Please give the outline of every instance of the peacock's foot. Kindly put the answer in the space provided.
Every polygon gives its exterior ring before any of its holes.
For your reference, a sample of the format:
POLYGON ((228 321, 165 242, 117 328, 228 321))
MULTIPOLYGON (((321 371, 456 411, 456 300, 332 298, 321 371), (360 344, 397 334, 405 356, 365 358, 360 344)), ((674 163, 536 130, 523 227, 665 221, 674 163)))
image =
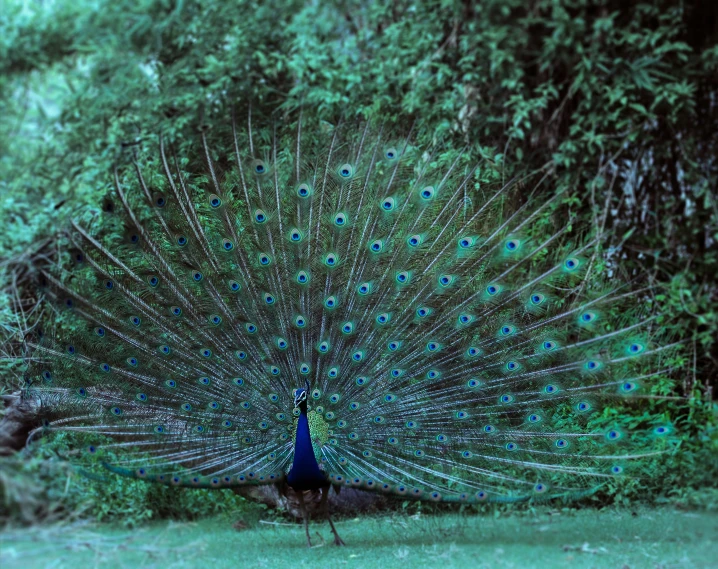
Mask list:
POLYGON ((334 545, 337 546, 346 546, 346 544, 339 536, 335 534, 334 545))

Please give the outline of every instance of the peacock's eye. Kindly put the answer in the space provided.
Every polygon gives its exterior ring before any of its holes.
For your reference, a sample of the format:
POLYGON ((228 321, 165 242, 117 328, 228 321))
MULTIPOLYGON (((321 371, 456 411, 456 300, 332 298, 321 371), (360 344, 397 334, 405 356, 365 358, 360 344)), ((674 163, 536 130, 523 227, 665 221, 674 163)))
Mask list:
POLYGON ((564 265, 565 268, 570 271, 577 269, 579 267, 580 263, 579 259, 575 257, 572 257, 565 260, 564 265))
POLYGON ((592 312, 589 311, 584 313, 580 317, 582 322, 587 323, 593 322, 596 318, 596 314, 592 312))
POLYGON ((369 294, 371 291, 371 284, 369 283, 361 283, 357 288, 357 292, 361 295, 363 296, 369 294))
POLYGON ((407 243, 410 247, 414 248, 419 246, 423 242, 423 238, 422 236, 417 234, 418 235, 413 235, 408 238, 407 239, 407 243))
POLYGON ((388 197, 383 199, 381 203, 381 208, 385 211, 392 211, 395 207, 395 202, 394 198, 390 197, 388 197))
POLYGON ((451 275, 440 275, 439 279, 439 283, 441 287, 446 287, 450 285, 455 282, 456 278, 455 276, 451 275))
POLYGON ((545 298, 546 297, 542 294, 539 293, 535 293, 531 295, 531 303, 536 306, 537 306, 544 302, 545 298))
POLYGON ((423 200, 429 200, 433 198, 435 193, 435 191, 434 187, 430 186, 424 188, 420 191, 420 195, 423 200))
POLYGON ((262 159, 257 159, 252 162, 252 169, 254 173, 260 176, 264 174, 268 171, 268 167, 266 163, 262 159))
POLYGON ((521 243, 518 239, 511 239, 505 242, 505 249, 509 252, 514 252, 518 251, 519 248, 521 243))

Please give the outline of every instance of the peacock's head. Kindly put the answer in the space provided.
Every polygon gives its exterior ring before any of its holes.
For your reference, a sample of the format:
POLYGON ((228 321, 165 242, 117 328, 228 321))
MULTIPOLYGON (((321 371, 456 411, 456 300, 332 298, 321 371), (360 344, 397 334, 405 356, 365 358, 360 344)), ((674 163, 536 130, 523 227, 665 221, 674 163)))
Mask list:
POLYGON ((294 406, 300 408, 300 410, 306 410, 308 393, 310 388, 308 380, 305 387, 300 387, 295 391, 294 400, 294 406))

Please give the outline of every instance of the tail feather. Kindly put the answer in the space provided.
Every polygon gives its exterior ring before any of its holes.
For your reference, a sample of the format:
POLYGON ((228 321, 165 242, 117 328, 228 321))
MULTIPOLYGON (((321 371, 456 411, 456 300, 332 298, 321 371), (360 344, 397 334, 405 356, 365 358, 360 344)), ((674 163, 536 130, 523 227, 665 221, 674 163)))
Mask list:
POLYGON ((603 404, 632 394, 664 374, 653 361, 677 344, 661 344, 656 315, 639 300, 647 290, 630 292, 625 283, 597 284, 595 255, 602 236, 577 234, 572 220, 557 217, 562 190, 542 202, 535 196, 552 179, 548 168, 505 183, 488 162, 468 166, 465 153, 418 148, 412 127, 397 136, 388 125, 330 125, 301 118, 293 125, 256 128, 250 116, 245 130, 235 122, 201 130, 199 144, 180 155, 160 136, 158 153, 134 154, 112 174, 120 208, 87 227, 74 222, 58 265, 45 272, 48 298, 64 313, 59 338, 27 341, 32 356, 27 375, 27 395, 40 398, 49 429, 68 430, 113 473, 170 484, 213 487, 281 482, 292 460, 294 431, 293 390, 309 380, 313 443, 332 482, 423 500, 514 502, 590 495, 608 478, 625 472, 618 464, 646 454, 642 451, 619 452, 631 437, 599 419, 603 404), (108 463, 102 453, 121 449, 120 463, 108 463), (518 193, 528 194, 517 207, 512 203, 518 193))

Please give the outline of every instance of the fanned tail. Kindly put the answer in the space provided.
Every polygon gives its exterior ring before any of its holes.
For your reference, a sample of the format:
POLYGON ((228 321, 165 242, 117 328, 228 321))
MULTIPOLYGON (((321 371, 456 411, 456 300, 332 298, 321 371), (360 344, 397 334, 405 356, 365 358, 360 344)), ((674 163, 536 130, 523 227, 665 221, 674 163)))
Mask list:
MULTIPOLYGON (((200 132, 198 142, 178 153, 161 137, 158 150, 134 155, 114 172, 114 205, 89 227, 73 223, 58 264, 43 273, 50 300, 63 312, 60 337, 27 340, 32 353, 25 394, 41 399, 46 428, 74 432, 76 441, 114 473, 169 484, 213 487, 282 482, 293 457, 295 389, 310 381, 310 428, 316 456, 332 483, 420 499, 473 502, 507 502, 588 496, 649 452, 601 413, 610 400, 634 396, 666 371, 658 361, 677 344, 662 344, 649 289, 631 292, 626 284, 587 275, 602 237, 577 233, 570 218, 561 219, 563 193, 544 190, 552 175, 544 170, 501 184, 501 174, 490 163, 470 164, 466 153, 418 148, 412 128, 395 137, 390 126, 315 123, 301 117, 296 125, 243 129, 233 121, 200 132), (118 452, 119 462, 106 462, 106 451, 118 452)), ((659 439, 671 433, 670 425, 654 425, 650 436, 659 439)))

